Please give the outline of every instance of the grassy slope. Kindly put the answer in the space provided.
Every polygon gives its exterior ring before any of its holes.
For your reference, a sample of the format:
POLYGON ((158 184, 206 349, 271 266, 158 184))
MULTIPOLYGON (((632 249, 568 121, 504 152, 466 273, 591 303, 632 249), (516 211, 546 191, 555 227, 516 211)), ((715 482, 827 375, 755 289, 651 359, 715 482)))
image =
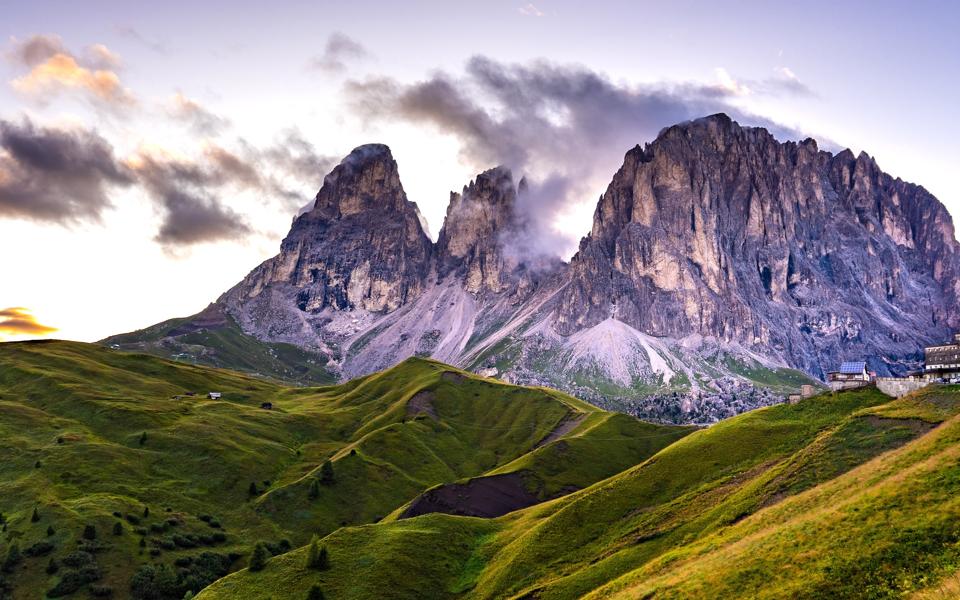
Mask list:
MULTIPOLYGON (((169 531, 147 534, 147 549, 175 534, 209 535, 213 531, 198 515, 213 515, 228 537, 213 549, 245 554, 256 540, 306 542, 314 532, 325 535, 342 526, 376 521, 432 485, 481 474, 519 460, 564 420, 585 414, 584 424, 597 423, 582 435, 609 434, 601 425, 610 415, 552 390, 511 386, 467 374, 433 361, 411 359, 390 370, 333 387, 289 388, 234 372, 201 367, 70 342, 0 344, 0 453, 12 459, 0 461, 0 511, 8 518, 7 529, 0 538, 0 559, 14 541, 23 549, 47 538, 57 545, 52 555, 59 559, 76 547, 84 525, 92 523, 109 547, 96 555, 105 575, 101 582, 114 587, 116 597, 125 597, 132 572, 143 563, 171 563, 174 558, 196 555, 205 548, 141 553, 132 525, 124 522, 124 534, 113 538, 114 512, 141 516, 146 505, 152 514, 139 525, 146 528, 172 518, 179 523, 169 531), (310 484, 327 458, 333 458, 335 483, 321 486, 317 498, 310 498, 310 484), (431 414, 410 414, 407 407, 412 397, 426 394, 431 414), (223 392, 222 400, 207 400, 208 389, 223 392), (250 481, 262 491, 252 499, 248 494, 250 481), (29 520, 34 507, 39 508, 40 521, 29 520), (264 401, 273 402, 273 411, 259 408, 264 401), (48 525, 56 530, 52 537, 45 536, 48 525), (190 390, 199 394, 173 399, 190 390)), ((688 429, 634 424, 621 426, 627 443, 611 458, 600 456, 608 446, 599 439, 574 453, 576 469, 544 464, 555 478, 572 469, 571 481, 587 486, 605 475, 582 472, 589 460, 636 463, 688 429), (635 444, 628 438, 650 427, 658 434, 660 446, 645 439, 635 444)), ((25 559, 12 576, 17 598, 37 598, 59 580, 43 572, 48 557, 25 559)), ((539 449, 541 453, 580 434, 578 429, 539 449)))
POLYGON ((960 389, 936 387, 895 402, 872 389, 824 395, 793 405, 779 405, 745 414, 682 438, 641 464, 583 491, 490 521, 432 515, 409 520, 343 529, 324 540, 334 560, 332 570, 317 574, 302 568, 302 549, 271 562, 263 573, 239 572, 216 583, 201 595, 202 600, 237 597, 266 598, 281 588, 280 597, 300 598, 312 583, 320 582, 330 599, 376 598, 391 589, 390 597, 575 598, 587 594, 628 598, 653 597, 889 597, 930 584, 960 567, 959 490, 960 420, 960 389), (375 589, 357 585, 358 581, 375 582, 375 589))
POLYGON ((215 367, 233 369, 286 382, 310 385, 334 383, 337 379, 324 368, 327 360, 324 355, 308 351, 291 344, 263 342, 243 333, 231 316, 219 315, 198 327, 196 322, 205 312, 193 317, 171 319, 141 330, 109 337, 101 342, 106 345, 116 345, 124 350, 149 353, 156 356, 215 367))

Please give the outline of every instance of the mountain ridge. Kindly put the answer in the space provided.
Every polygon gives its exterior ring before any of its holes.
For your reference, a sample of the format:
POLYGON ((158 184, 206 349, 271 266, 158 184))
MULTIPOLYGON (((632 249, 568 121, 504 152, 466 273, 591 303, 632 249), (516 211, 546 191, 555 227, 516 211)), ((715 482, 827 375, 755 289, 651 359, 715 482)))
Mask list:
MULTIPOLYGON (((814 140, 779 142, 763 128, 743 127, 722 113, 665 128, 653 142, 630 149, 597 205, 591 230, 569 263, 529 253, 527 224, 516 205, 528 190, 503 166, 484 171, 452 197, 436 244, 427 238, 415 204, 406 200, 395 161, 385 145, 360 146, 326 177, 312 209, 296 218, 278 256, 267 261, 215 302, 253 342, 288 343, 314 354, 333 378, 351 377, 385 368, 409 356, 428 356, 510 381, 557 387, 605 407, 664 421, 710 421, 778 400, 789 390, 816 379, 844 358, 863 358, 880 374, 902 373, 918 364, 921 348, 946 336, 960 321, 952 310, 960 293, 960 254, 950 214, 927 190, 885 174, 867 154, 822 152, 814 140)), ((126 347, 164 352, 183 347, 172 334, 147 342, 134 335, 107 339, 126 347)))

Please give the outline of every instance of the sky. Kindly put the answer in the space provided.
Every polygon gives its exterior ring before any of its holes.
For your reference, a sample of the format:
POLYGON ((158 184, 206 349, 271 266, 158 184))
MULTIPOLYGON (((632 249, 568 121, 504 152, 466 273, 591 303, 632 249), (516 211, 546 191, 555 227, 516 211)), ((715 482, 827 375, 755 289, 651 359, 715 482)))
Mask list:
POLYGON ((927 187, 956 217, 960 212, 960 181, 953 174, 960 161, 956 107, 960 105, 960 7, 951 2, 572 2, 242 2, 0 2, 0 290, 0 341, 47 337, 92 341, 199 311, 277 251, 292 219, 316 194, 325 173, 354 147, 375 142, 390 145, 409 199, 417 203, 436 239, 451 191, 459 191, 475 174, 502 163, 529 180, 531 192, 523 208, 541 224, 536 237, 542 251, 568 259, 589 227, 597 199, 632 146, 652 141, 663 126, 724 110, 744 125, 765 126, 781 140, 815 137, 823 148, 869 152, 886 172, 927 187))

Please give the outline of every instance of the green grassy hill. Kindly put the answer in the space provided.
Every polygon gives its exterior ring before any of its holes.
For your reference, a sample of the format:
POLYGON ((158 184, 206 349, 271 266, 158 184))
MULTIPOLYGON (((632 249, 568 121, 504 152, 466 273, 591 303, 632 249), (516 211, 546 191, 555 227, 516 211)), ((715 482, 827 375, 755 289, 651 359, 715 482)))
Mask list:
MULTIPOLYGON (((0 512, 3 516, 0 538, 0 597, 29 599, 57 597, 178 598, 246 565, 253 544, 266 541, 275 562, 316 535, 350 536, 354 527, 386 518, 399 531, 415 530, 423 520, 457 521, 446 514, 396 521, 403 506, 430 488, 483 477, 507 475, 522 483, 535 501, 561 496, 637 464, 694 429, 651 425, 600 410, 553 390, 512 386, 472 375, 433 361, 412 359, 386 371, 332 387, 293 388, 238 373, 72 342, 46 341, 0 344, 0 512), (207 399, 210 390, 222 393, 220 399, 207 399)), ((472 519, 492 533, 495 522, 472 519)), ((383 552, 403 549, 389 540, 383 552)))
MULTIPOLYGON (((319 585, 330 599, 403 598, 777 598, 894 598, 916 593, 918 598, 939 597, 940 590, 955 590, 960 561, 960 397, 959 387, 936 387, 894 401, 873 389, 821 395, 793 405, 779 405, 744 414, 679 439, 639 464, 583 490, 491 520, 436 514, 340 529, 321 541, 330 553, 330 570, 318 571, 305 568, 303 548, 270 560, 261 572, 242 571, 220 580, 200 594, 202 600, 233 598, 305 598, 311 585, 319 585)), ((536 451, 516 461, 525 465, 536 464, 536 451)))

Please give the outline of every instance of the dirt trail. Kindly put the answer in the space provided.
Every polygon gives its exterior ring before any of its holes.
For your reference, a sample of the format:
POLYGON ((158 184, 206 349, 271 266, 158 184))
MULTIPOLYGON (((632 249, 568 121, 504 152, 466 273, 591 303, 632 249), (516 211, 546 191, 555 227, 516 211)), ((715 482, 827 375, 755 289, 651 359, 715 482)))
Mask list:
POLYGON ((539 448, 551 442, 556 440, 565 435, 577 427, 587 416, 585 413, 578 413, 576 416, 564 418, 556 427, 534 446, 534 449, 539 448))

